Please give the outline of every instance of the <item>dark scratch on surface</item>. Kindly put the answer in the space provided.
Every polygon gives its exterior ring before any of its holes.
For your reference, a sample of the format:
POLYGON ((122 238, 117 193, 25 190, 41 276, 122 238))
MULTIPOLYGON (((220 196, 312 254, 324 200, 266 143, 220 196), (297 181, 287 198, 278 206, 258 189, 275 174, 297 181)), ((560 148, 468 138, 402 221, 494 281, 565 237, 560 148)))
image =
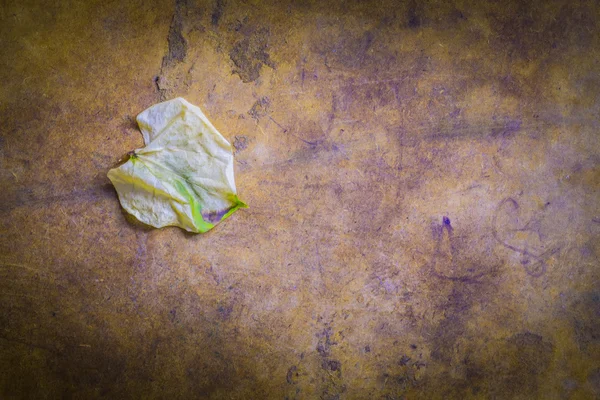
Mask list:
POLYGON ((233 73, 238 74, 243 83, 248 83, 258 80, 263 64, 275 70, 275 63, 272 61, 268 52, 269 45, 270 31, 266 28, 262 28, 240 40, 233 47, 229 53, 230 58, 235 66, 233 73))
POLYGON ((408 27, 414 29, 420 27, 422 23, 422 19, 419 12, 417 3, 416 1, 412 1, 409 6, 407 14, 407 19, 408 27))
POLYGON ((138 246, 134 260, 134 266, 139 269, 144 269, 146 265, 147 257, 147 252, 148 234, 145 232, 141 232, 138 236, 138 246))
POLYGON ((4 340, 10 343, 16 343, 34 349, 38 349, 42 350, 47 351, 54 354, 60 354, 60 351, 56 349, 52 348, 46 346, 33 343, 20 339, 5 337, 7 336, 0 335, 0 339, 4 340))
POLYGON ((0 212, 8 212, 14 209, 24 207, 40 205, 47 205, 55 203, 67 203, 83 201, 95 201, 105 196, 117 196, 111 184, 106 184, 101 186, 95 186, 71 191, 71 192, 37 196, 32 194, 30 188, 26 190, 17 192, 13 199, 4 199, 0 204, 0 212))
POLYGON ((269 115, 268 118, 273 122, 285 133, 287 133, 288 130, 285 128, 269 115))
POLYGON ((168 68, 177 63, 183 62, 187 54, 187 41, 183 35, 183 19, 187 5, 187 0, 175 0, 175 7, 167 38, 168 47, 167 54, 163 57, 159 73, 154 79, 154 83, 159 95, 159 100, 162 101, 166 100, 167 94, 167 89, 161 86, 161 82, 165 73, 168 68))
POLYGON ((322 279, 324 275, 324 273, 323 268, 321 262, 321 257, 320 255, 318 243, 316 243, 315 246, 315 251, 317 263, 318 270, 321 277, 322 279))
POLYGON ((225 1, 223 0, 216 0, 211 17, 211 22, 213 26, 218 26, 219 22, 223 15, 225 5, 225 1))
POLYGON ((295 384, 297 383, 297 379, 299 375, 297 371, 298 370, 297 366, 294 365, 289 368, 286 375, 286 382, 289 384, 295 384))
POLYGON ((187 42, 182 33, 183 25, 183 18, 186 1, 184 0, 175 0, 175 10, 169 30, 167 39, 168 43, 168 51, 162 62, 162 68, 167 67, 176 62, 181 62, 185 59, 187 52, 187 42))

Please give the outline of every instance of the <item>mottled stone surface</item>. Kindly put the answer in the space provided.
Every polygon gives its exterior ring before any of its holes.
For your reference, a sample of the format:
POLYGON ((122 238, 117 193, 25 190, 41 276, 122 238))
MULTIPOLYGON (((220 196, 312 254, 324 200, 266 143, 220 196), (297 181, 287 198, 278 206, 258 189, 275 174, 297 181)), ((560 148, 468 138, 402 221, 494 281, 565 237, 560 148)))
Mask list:
POLYGON ((600 397, 600 164, 600 4, 596 1, 401 2, 233 1, 156 0, 60 2, 43 0, 1 3, 0 12, 0 397, 10 399, 454 399, 590 399, 600 397), (143 145, 134 116, 152 104, 181 95, 199 106, 235 147, 239 196, 250 205, 205 235, 189 235, 176 228, 151 230, 125 215, 105 174, 126 152, 143 145))

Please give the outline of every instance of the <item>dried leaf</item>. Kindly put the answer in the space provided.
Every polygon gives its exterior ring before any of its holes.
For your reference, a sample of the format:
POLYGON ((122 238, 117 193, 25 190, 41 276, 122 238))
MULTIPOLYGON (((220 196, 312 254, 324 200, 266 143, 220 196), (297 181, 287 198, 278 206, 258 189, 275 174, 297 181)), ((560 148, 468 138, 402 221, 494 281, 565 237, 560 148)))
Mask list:
POLYGON ((152 106, 138 115, 137 119, 146 147, 131 152, 129 160, 122 165, 109 171, 108 176, 116 189, 123 208, 142 222, 155 227, 178 226, 190 232, 206 232, 240 208, 248 207, 237 197, 234 179, 232 149, 230 144, 216 129, 197 106, 191 104, 181 97, 152 106))

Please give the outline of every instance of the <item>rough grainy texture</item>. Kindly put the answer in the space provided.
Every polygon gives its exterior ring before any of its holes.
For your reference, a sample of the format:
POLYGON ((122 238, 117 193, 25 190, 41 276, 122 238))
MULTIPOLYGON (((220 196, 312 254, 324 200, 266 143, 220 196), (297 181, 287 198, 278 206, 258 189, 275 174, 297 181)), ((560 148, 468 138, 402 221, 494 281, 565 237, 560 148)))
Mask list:
POLYGON ((600 397, 600 195, 600 74, 600 3, 593 1, 500 1, 362 2, 182 0, 56 2, 43 0, 1 3, 0 20, 0 397, 11 399, 97 398, 126 399, 590 399, 600 397), (176 228, 152 230, 132 220, 122 210, 105 173, 127 152, 143 145, 133 117, 156 102, 179 96, 197 104, 235 147, 238 193, 250 206, 205 235, 189 235, 176 228))

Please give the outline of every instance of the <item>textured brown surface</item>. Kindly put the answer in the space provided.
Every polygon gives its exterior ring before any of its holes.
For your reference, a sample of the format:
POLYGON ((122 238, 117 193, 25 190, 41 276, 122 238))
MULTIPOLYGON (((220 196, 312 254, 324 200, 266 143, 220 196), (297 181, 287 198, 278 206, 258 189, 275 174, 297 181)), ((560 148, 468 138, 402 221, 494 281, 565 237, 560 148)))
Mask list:
POLYGON ((591 399, 600 397, 600 198, 600 123, 600 4, 594 1, 486 2, 352 2, 336 6, 322 2, 141 1, 3 2, 0 11, 0 187, 0 398, 221 399, 591 399), (236 178, 241 198, 250 205, 206 235, 190 235, 174 228, 153 231, 124 215, 105 174, 125 153, 143 144, 133 118, 149 105, 180 95, 199 106, 236 148, 236 178))

